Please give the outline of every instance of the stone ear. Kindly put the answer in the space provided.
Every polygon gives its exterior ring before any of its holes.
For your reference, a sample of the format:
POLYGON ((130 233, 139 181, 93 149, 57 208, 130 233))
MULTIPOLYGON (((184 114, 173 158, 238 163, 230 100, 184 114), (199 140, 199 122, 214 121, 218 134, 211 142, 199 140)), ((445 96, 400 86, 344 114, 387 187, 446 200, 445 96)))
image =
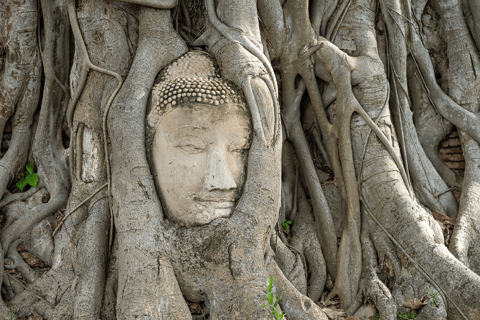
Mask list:
POLYGON ((266 81, 261 78, 249 78, 245 87, 245 95, 251 111, 254 129, 264 143, 268 145, 274 144, 277 133, 277 123, 278 115, 276 102, 274 98, 274 94, 270 89, 266 81))

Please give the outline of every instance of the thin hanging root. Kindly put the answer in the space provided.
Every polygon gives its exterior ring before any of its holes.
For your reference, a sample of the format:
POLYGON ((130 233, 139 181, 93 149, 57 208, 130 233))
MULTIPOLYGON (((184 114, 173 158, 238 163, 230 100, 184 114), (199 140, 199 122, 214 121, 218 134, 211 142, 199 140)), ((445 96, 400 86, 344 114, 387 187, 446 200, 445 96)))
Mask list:
POLYGON ((434 279, 430 276, 428 274, 418 262, 412 258, 397 240, 393 236, 381 223, 374 215, 371 211, 366 201, 364 200, 361 194, 361 199, 364 206, 365 210, 368 214, 380 227, 385 233, 392 242, 397 246, 408 259, 417 270, 433 285, 444 301, 449 301, 462 316, 465 320, 469 320, 456 304, 446 293, 434 279))
POLYGON ((329 272, 335 280, 337 272, 337 247, 335 231, 331 214, 320 184, 310 153, 300 120, 299 113, 300 104, 304 92, 306 88, 305 81, 301 80, 296 90, 294 87, 294 73, 283 76, 284 83, 291 90, 284 90, 289 93, 284 95, 284 113, 286 111, 284 118, 288 138, 294 146, 298 161, 301 169, 306 180, 306 185, 312 198, 312 205, 315 218, 316 230, 317 235, 320 240, 329 272))
MULTIPOLYGON (((272 102, 261 106, 257 105, 256 100, 251 92, 251 84, 242 85, 242 88, 245 92, 248 104, 252 109, 252 114, 254 118, 258 118, 265 114, 266 123, 259 122, 254 119, 255 123, 259 125, 256 130, 264 143, 269 144, 275 144, 277 135, 277 123, 279 116, 277 111, 278 103, 278 90, 276 78, 272 67, 270 61, 260 49, 244 34, 242 30, 231 28, 220 21, 216 14, 213 0, 207 0, 206 3, 207 10, 210 21, 220 34, 222 34, 227 40, 240 45, 260 61, 267 71, 269 77, 259 76, 264 82, 268 88, 272 102), (267 112, 263 111, 264 108, 268 109, 272 108, 273 120, 271 124, 266 114, 267 112), (253 112, 259 113, 257 116, 253 112)), ((248 81, 252 81, 250 78, 248 81)))
MULTIPOLYGON (((78 85, 78 89, 72 98, 72 100, 68 107, 67 112, 67 123, 70 130, 70 138, 73 139, 73 120, 75 108, 78 101, 82 93, 87 80, 88 74, 89 69, 85 66, 81 66, 81 68, 78 85)), ((69 152, 69 166, 72 178, 75 176, 74 159, 73 152, 69 152)), ((71 150, 73 150, 73 143, 71 143, 71 150)))
MULTIPOLYGON (((120 90, 123 84, 123 78, 117 73, 94 65, 90 59, 79 26, 75 10, 75 0, 68 0, 67 7, 72 29, 76 43, 80 53, 80 60, 83 61, 84 65, 81 73, 79 87, 71 103, 68 108, 67 115, 67 120, 71 133, 71 137, 73 137, 73 120, 76 104, 83 90, 86 82, 89 69, 115 77, 118 81, 118 84, 108 100, 103 115, 103 128, 104 148, 106 164, 109 206, 111 222, 109 240, 109 251, 111 247, 113 239, 113 212, 111 200, 111 174, 108 150, 108 144, 107 121, 108 113, 112 103, 117 94, 120 90)), ((74 177, 74 170, 73 161, 74 153, 71 149, 69 161, 72 177, 74 177)), ((102 188, 96 191, 90 198, 102 189, 102 188)))
POLYGON ((0 239, 4 254, 6 253, 11 243, 30 230, 34 225, 62 208, 67 201, 68 194, 63 194, 51 195, 52 199, 47 203, 42 203, 33 208, 22 213, 21 217, 10 225, 4 230, 2 230, 2 234, 0 235, 0 239))
POLYGON ((343 12, 339 22, 337 24, 334 31, 329 39, 329 40, 333 42, 334 41, 338 31, 348 11, 350 6, 353 1, 354 0, 349 0, 345 9, 343 12))
POLYGON ((362 107, 359 104, 355 106, 355 111, 360 114, 367 124, 377 136, 385 147, 391 156, 398 168, 403 179, 409 193, 413 198, 413 192, 410 185, 406 172, 401 160, 397 155, 393 147, 388 140, 384 134, 377 125, 370 117, 362 107))
POLYGON ((251 40, 247 38, 243 32, 229 27, 220 21, 217 16, 215 12, 214 0, 206 0, 206 4, 208 16, 212 24, 221 34, 234 43, 238 43, 261 61, 267 70, 274 85, 274 90, 275 94, 274 97, 276 101, 278 98, 278 93, 276 88, 278 88, 276 78, 272 67, 269 60, 259 48, 253 44, 251 40))
POLYGON ((329 158, 326 150, 321 140, 320 130, 317 130, 317 126, 316 123, 312 131, 312 133, 313 135, 318 148, 319 148, 321 154, 325 161, 325 163, 330 170, 333 170, 332 165, 329 158))
MULTIPOLYGON (((333 126, 328 120, 321 96, 318 87, 314 71, 311 66, 305 66, 300 74, 305 81, 314 109, 318 125, 322 135, 325 140, 325 147, 328 154, 336 181, 342 181, 343 181, 343 175, 339 158, 337 143, 333 126)), ((342 193, 342 197, 344 197, 343 184, 344 183, 340 182, 339 186, 342 193)))
POLYGON ((44 302, 53 309, 56 307, 49 302, 43 297, 39 294, 38 294, 30 288, 29 287, 29 286, 24 285, 23 282, 9 274, 4 272, 10 279, 15 281, 16 283, 21 285, 25 290, 30 292, 31 293, 38 299, 43 301, 44 302))
POLYGON ((295 182, 293 198, 292 210, 288 216, 289 220, 293 222, 298 209, 298 203, 297 205, 298 199, 298 194, 299 174, 299 166, 297 162, 296 171, 295 182))
POLYGON ((83 201, 79 204, 67 214, 64 215, 61 220, 56 227, 52 234, 52 237, 54 237, 57 232, 67 218, 82 206, 87 202, 90 200, 98 193, 110 184, 108 182, 98 189, 83 201))
MULTIPOLYGON (((362 176, 363 171, 364 157, 365 159, 366 150, 370 136, 372 132, 372 129, 365 140, 365 141, 362 153, 362 157, 357 178, 357 182, 360 184, 361 174, 362 176)), ((388 103, 390 96, 390 87, 388 81, 387 84, 387 96, 385 100, 384 106, 378 116, 374 123, 377 125, 386 109, 387 109, 388 103)), ((359 186, 359 191, 360 189, 360 187, 359 186)))
POLYGON ((14 202, 19 201, 25 201, 42 188, 45 186, 39 182, 36 188, 31 187, 28 191, 21 193, 10 194, 10 193, 5 194, 1 201, 0 202, 0 208, 2 208, 14 202))
POLYGON ((186 27, 190 27, 192 26, 190 17, 187 6, 186 5, 185 0, 180 0, 180 3, 182 10, 185 21, 185 24, 188 26, 186 27))
POLYGON ((244 89, 244 92, 247 99, 249 101, 249 105, 251 110, 252 119, 254 124, 254 128, 257 129, 257 133, 260 137, 262 141, 266 141, 264 130, 260 129, 263 127, 259 109, 252 89, 251 78, 249 75, 246 80, 246 85, 244 89))
MULTIPOLYGON (((77 91, 73 97, 71 103, 68 108, 67 115, 68 126, 69 126, 71 133, 71 137, 73 137, 73 120, 75 108, 86 83, 89 70, 91 70, 106 74, 116 78, 118 81, 118 85, 108 100, 107 103, 103 118, 104 128, 103 127, 105 141, 106 143, 106 118, 110 106, 123 83, 123 78, 117 73, 94 65, 90 60, 80 29, 75 10, 75 0, 68 0, 67 7, 75 42, 80 53, 80 59, 83 63, 82 70, 80 75, 79 86, 77 91)), ((73 170, 73 152, 70 152, 70 169, 73 170)), ((104 152, 108 152, 106 148, 104 152)), ((72 171, 72 176, 75 174, 72 171)), ((109 176, 109 169, 107 173, 109 176)), ((108 157, 106 157, 107 161, 108 157)), ((108 160, 107 165, 108 167, 108 160)))
POLYGON ((327 40, 331 41, 332 39, 331 37, 334 30, 338 23, 338 21, 345 11, 346 6, 350 3, 352 2, 350 1, 343 1, 340 5, 339 9, 335 12, 335 15, 331 18, 331 22, 328 26, 325 37, 327 40))

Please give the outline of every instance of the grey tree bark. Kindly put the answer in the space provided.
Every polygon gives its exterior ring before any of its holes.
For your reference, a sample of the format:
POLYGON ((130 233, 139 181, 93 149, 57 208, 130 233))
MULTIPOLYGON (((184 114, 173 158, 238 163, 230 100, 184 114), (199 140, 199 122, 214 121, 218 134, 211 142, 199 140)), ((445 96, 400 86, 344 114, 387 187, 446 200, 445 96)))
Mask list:
POLYGON ((77 0, 7 0, 0 2, 0 262, 5 266, 0 281, 0 318, 39 319, 274 319, 271 308, 260 308, 273 276, 272 294, 281 297, 277 309, 286 313, 286 319, 332 319, 331 301, 338 301, 337 318, 368 319, 367 308, 376 319, 395 320, 400 312, 414 311, 420 320, 480 319, 480 15, 478 0, 77 0), (246 160, 245 187, 230 216, 197 226, 186 226, 167 218, 171 213, 158 189, 146 127, 155 99, 173 95, 156 88, 166 67, 179 65, 188 52, 203 52, 217 63, 220 78, 240 91, 253 125, 246 160), (34 164, 39 183, 21 190, 16 187, 28 163, 34 164), (426 297, 431 300, 412 309, 407 302, 426 297), (443 148, 458 134, 460 147, 443 148))

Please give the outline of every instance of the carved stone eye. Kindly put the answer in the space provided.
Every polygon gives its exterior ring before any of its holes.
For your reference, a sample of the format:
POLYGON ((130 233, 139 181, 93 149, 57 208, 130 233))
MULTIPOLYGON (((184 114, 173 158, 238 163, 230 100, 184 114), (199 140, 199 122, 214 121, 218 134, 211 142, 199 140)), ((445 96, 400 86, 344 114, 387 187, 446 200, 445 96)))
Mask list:
POLYGON ((179 148, 184 151, 191 154, 195 154, 203 152, 206 150, 206 146, 205 142, 201 139, 197 137, 191 136, 185 136, 180 138, 176 141, 175 146, 177 148, 179 148))

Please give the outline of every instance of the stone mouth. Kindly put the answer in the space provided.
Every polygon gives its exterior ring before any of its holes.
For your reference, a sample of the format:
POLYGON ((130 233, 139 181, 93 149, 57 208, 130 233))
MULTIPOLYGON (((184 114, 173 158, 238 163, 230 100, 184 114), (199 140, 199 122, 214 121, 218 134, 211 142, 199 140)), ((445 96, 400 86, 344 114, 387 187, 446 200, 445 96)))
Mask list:
POLYGON ((232 193, 227 193, 229 194, 225 194, 197 195, 193 196, 193 200, 197 202, 213 203, 216 202, 235 202, 239 199, 232 193))
POLYGON ((197 202, 206 207, 209 207, 213 209, 227 209, 235 207, 236 201, 227 200, 223 199, 219 199, 217 200, 196 200, 197 202))

